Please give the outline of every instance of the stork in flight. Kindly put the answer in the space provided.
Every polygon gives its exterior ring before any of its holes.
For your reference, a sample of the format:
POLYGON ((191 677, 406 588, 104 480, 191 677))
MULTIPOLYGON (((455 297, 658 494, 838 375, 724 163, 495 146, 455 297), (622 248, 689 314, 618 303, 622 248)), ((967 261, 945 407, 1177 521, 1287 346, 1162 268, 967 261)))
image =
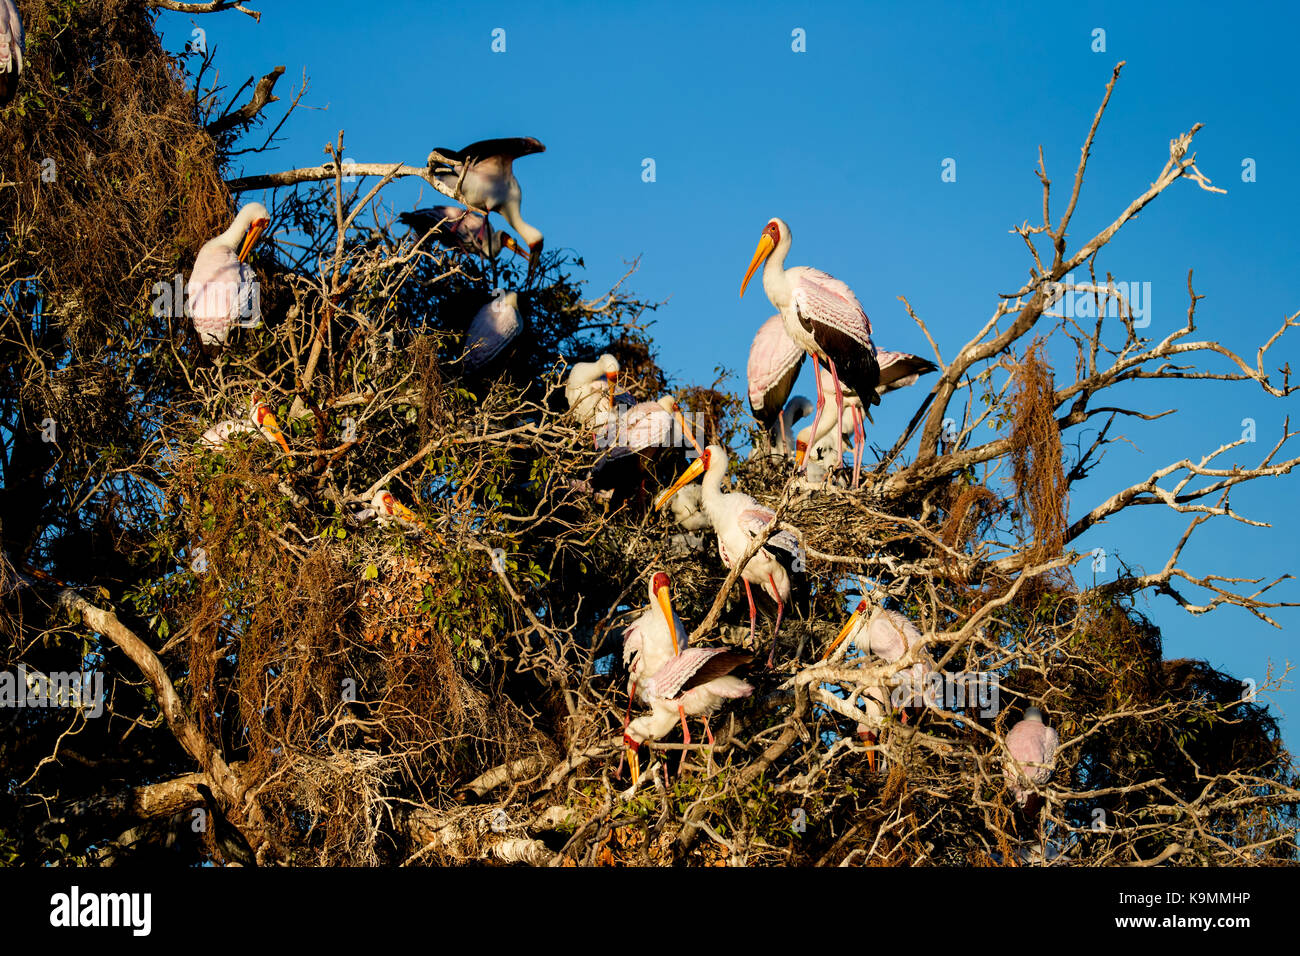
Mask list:
POLYGON ((203 245, 199 252, 187 283, 187 311, 205 349, 210 353, 224 345, 231 330, 236 326, 257 327, 261 322, 260 307, 256 287, 256 274, 245 261, 269 222, 269 213, 261 203, 253 202, 242 207, 229 228, 203 245))
POLYGON ((750 696, 754 687, 730 673, 751 659, 751 655, 728 648, 688 647, 686 629, 672 607, 670 577, 662 571, 649 576, 649 606, 624 632, 623 658, 629 669, 629 714, 634 699, 651 707, 650 713, 625 722, 624 738, 634 786, 640 775, 638 748, 647 740, 657 740, 669 733, 680 720, 685 745, 692 743, 687 717, 701 716, 710 745, 714 742, 707 718, 728 700, 750 696))
POLYGON ((486 212, 498 212, 530 247, 530 270, 543 246, 543 233, 522 219, 520 212, 521 189, 513 171, 513 160, 524 156, 545 151, 545 146, 533 137, 489 139, 473 143, 460 150, 438 147, 429 155, 428 164, 431 174, 452 191, 457 199, 486 212))
POLYGON ((880 403, 876 390, 880 375, 870 321, 851 289, 844 283, 819 270, 807 266, 785 268, 784 264, 791 244, 791 234, 786 222, 774 217, 766 224, 742 283, 741 297, 755 271, 763 264, 763 289, 781 316, 786 333, 797 346, 812 356, 818 384, 815 418, 819 420, 827 403, 820 375, 820 362, 826 362, 834 387, 837 421, 842 417, 844 408, 843 387, 847 387, 860 396, 866 396, 872 405, 880 403))
MULTIPOLYGON (((694 460, 674 483, 656 498, 655 507, 659 511, 683 488, 702 474, 702 509, 716 532, 720 558, 729 569, 735 566, 754 539, 762 535, 776 514, 747 494, 723 492, 722 487, 729 463, 727 451, 719 445, 710 445, 694 460)), ((785 605, 791 600, 793 575, 804 568, 805 556, 797 536, 786 529, 774 532, 740 571, 750 605, 751 641, 755 638, 757 612, 751 585, 755 583, 777 603, 777 613, 767 665, 773 667, 777 639, 785 605)))
POLYGON ((0 107, 8 103, 14 98, 24 65, 23 55, 25 50, 24 30, 21 18, 12 0, 0 0, 0 107))
POLYGON ((1036 707, 1029 707, 1025 711, 1022 719, 1013 726, 1005 738, 1006 748, 1012 759, 1003 767, 1008 789, 1019 806, 1028 810, 1033 808, 1037 797, 1031 785, 1041 786, 1051 778, 1055 764, 1055 754, 1059 746, 1059 736, 1056 730, 1044 724, 1042 711, 1036 707))
POLYGON ((264 402, 259 393, 254 393, 251 398, 248 413, 244 420, 233 419, 220 422, 205 431, 200 440, 205 446, 223 450, 232 437, 238 434, 259 433, 270 443, 278 445, 286 455, 291 453, 286 439, 270 406, 264 402))
POLYGON ((421 235, 432 233, 432 238, 445 247, 494 259, 504 247, 527 261, 530 255, 508 233, 494 230, 485 217, 473 211, 450 205, 437 205, 400 214, 399 220, 421 235))

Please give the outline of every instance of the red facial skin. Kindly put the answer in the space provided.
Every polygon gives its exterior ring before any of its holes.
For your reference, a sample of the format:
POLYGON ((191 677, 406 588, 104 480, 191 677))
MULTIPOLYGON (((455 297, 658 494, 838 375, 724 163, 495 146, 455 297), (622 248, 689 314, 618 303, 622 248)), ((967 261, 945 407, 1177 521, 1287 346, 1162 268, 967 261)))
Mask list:
POLYGON ((768 236, 775 245, 779 245, 781 237, 779 227, 773 222, 767 225, 762 234, 768 236))

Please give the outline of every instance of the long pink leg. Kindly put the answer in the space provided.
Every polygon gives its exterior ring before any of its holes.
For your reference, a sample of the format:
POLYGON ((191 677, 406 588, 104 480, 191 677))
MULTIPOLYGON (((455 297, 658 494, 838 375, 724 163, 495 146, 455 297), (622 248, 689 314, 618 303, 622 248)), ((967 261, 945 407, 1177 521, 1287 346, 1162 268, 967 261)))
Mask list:
POLYGON ((836 422, 837 452, 841 463, 843 452, 842 444, 843 436, 840 427, 842 420, 844 405, 841 385, 834 361, 828 356, 827 363, 832 375, 835 391, 837 415, 836 422))
POLYGON ((754 600, 750 583, 747 579, 742 578, 746 590, 749 603, 751 625, 750 642, 753 643, 756 633, 756 606, 754 600))
POLYGON ((780 625, 782 620, 783 612, 783 602, 780 597, 779 591, 771 573, 769 573, 769 582, 771 583, 772 593, 778 604, 778 611, 772 639, 771 646, 767 663, 767 668, 772 669, 774 662, 774 657, 780 625))
POLYGON ((853 408, 854 422, 854 462, 853 487, 856 491, 859 486, 860 469, 864 452, 865 434, 863 424, 862 406, 856 404, 853 408))
POLYGON ((678 709, 683 731, 683 743, 684 745, 679 763, 679 778, 682 772, 687 753, 686 747, 690 744, 692 739, 690 734, 687 720, 683 704, 679 703, 678 709))
MULTIPOLYGON (((825 404, 825 397, 822 391, 819 360, 817 354, 811 352, 814 364, 814 374, 817 391, 817 397, 813 421, 813 433, 815 438, 815 431, 825 404)), ((811 447, 805 453, 803 469, 806 473, 811 447)))
POLYGON ((711 731, 707 715, 702 716, 707 741, 709 745, 709 749, 707 753, 707 766, 710 773, 714 766, 712 758, 712 751, 715 744, 714 737, 711 731))

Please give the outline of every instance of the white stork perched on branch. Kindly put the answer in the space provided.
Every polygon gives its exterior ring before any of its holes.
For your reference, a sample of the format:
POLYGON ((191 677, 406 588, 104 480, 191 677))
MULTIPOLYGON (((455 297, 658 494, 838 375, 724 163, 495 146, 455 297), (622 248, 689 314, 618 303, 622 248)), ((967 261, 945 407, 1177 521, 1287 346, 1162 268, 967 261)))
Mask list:
MULTIPOLYGON (((709 445, 674 483, 656 498, 655 507, 660 510, 683 488, 702 474, 702 509, 716 531, 720 558, 729 569, 735 566, 755 538, 760 537, 775 518, 775 513, 747 494, 723 492, 722 487, 729 462, 726 450, 719 445, 709 445)), ((791 600, 793 575, 804 570, 805 556, 797 536, 786 529, 775 532, 744 566, 741 573, 749 603, 752 641, 755 637, 757 612, 751 585, 756 584, 777 603, 777 612, 767 666, 773 665, 777 640, 785 606, 791 600)))
POLYGON ((254 202, 242 207, 229 228, 203 245, 197 256, 187 284, 187 311, 205 349, 209 353, 225 344, 231 330, 237 326, 255 327, 261 324, 260 304, 256 286, 256 274, 245 261, 269 222, 269 213, 262 204, 254 202))
MULTIPOLYGON (((870 321, 851 289, 844 283, 819 270, 809 267, 785 268, 784 264, 791 244, 791 234, 786 222, 774 217, 765 226, 741 286, 742 298, 753 273, 763 264, 763 289, 781 316, 786 333, 795 344, 813 357, 815 370, 819 372, 822 360, 829 367, 834 388, 837 422, 842 417, 844 406, 842 386, 846 386, 873 405, 880 403, 876 390, 880 375, 870 321)), ((815 418, 819 420, 826 403, 826 397, 819 374, 815 418)))
POLYGON ((680 721, 685 745, 692 743, 687 718, 697 716, 703 718, 708 741, 714 743, 707 719, 728 700, 750 696, 754 687, 730 672, 750 660, 752 655, 727 648, 688 647, 686 629, 672 607, 669 575, 661 571, 650 576, 648 608, 625 629, 623 657, 629 669, 629 717, 632 700, 638 699, 649 706, 652 712, 625 723, 624 737, 634 785, 639 778, 638 749, 643 742, 664 737, 680 721))
POLYGON ((1037 796, 1029 785, 1043 785, 1051 778, 1055 765, 1055 754, 1059 746, 1059 736, 1056 730, 1044 724, 1042 711, 1036 707, 1028 707, 1024 713, 1023 719, 1016 723, 1006 735, 1006 748, 1012 759, 1003 769, 1008 789, 1020 807, 1033 810, 1037 796))

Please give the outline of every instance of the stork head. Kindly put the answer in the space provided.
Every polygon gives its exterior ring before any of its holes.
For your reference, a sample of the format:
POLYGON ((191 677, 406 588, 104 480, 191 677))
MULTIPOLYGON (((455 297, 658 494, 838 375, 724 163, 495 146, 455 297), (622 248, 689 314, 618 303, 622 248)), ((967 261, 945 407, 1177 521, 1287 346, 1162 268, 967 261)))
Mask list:
POLYGON ((631 771, 632 784, 634 788, 640 777, 639 756, 638 754, 641 743, 625 731, 623 738, 627 751, 627 755, 631 771))
POLYGON ((800 430, 796 437, 795 448, 795 462, 796 466, 795 471, 798 472, 803 466, 808 453, 812 435, 812 426, 807 426, 800 430))
POLYGON ((530 254, 509 234, 501 232, 501 245, 531 264, 530 254))
POLYGON ((1024 720, 1031 722, 1043 723, 1043 713, 1037 706, 1031 706, 1025 710, 1023 717, 1024 720))
POLYGON ((790 232, 783 220, 773 217, 765 226, 742 283, 740 294, 743 297, 749 281, 757 270, 780 245, 789 242, 790 232))
POLYGON ((279 445, 286 455, 291 452, 279 423, 270 406, 264 402, 259 394, 255 393, 252 399, 250 411, 250 418, 259 431, 269 440, 279 445))
POLYGON ((868 608, 867 600, 863 599, 859 602, 834 641, 822 655, 822 661, 827 660, 841 643, 855 630, 868 608))
POLYGON ((260 236, 269 224, 269 214, 265 206, 260 203, 253 202, 242 207, 235 221, 239 233, 243 233, 243 242, 238 255, 239 262, 245 261, 260 236))
MULTIPOLYGON (((857 730, 857 737, 869 746, 874 747, 878 741, 878 735, 875 731, 868 729, 864 724, 859 724, 857 730)), ((869 768, 872 772, 875 772, 877 765, 875 749, 867 750, 867 757, 869 768)))
POLYGON ((709 467, 714 446, 710 446, 705 448, 695 460, 688 466, 671 486, 656 497, 654 504, 655 510, 661 510, 675 494, 698 477, 706 472, 709 467))
POLYGON ((650 586, 651 601, 657 604, 664 619, 672 641, 674 656, 680 653, 679 639, 675 624, 675 617, 671 599, 670 579, 667 573, 661 571, 652 575, 650 586))

